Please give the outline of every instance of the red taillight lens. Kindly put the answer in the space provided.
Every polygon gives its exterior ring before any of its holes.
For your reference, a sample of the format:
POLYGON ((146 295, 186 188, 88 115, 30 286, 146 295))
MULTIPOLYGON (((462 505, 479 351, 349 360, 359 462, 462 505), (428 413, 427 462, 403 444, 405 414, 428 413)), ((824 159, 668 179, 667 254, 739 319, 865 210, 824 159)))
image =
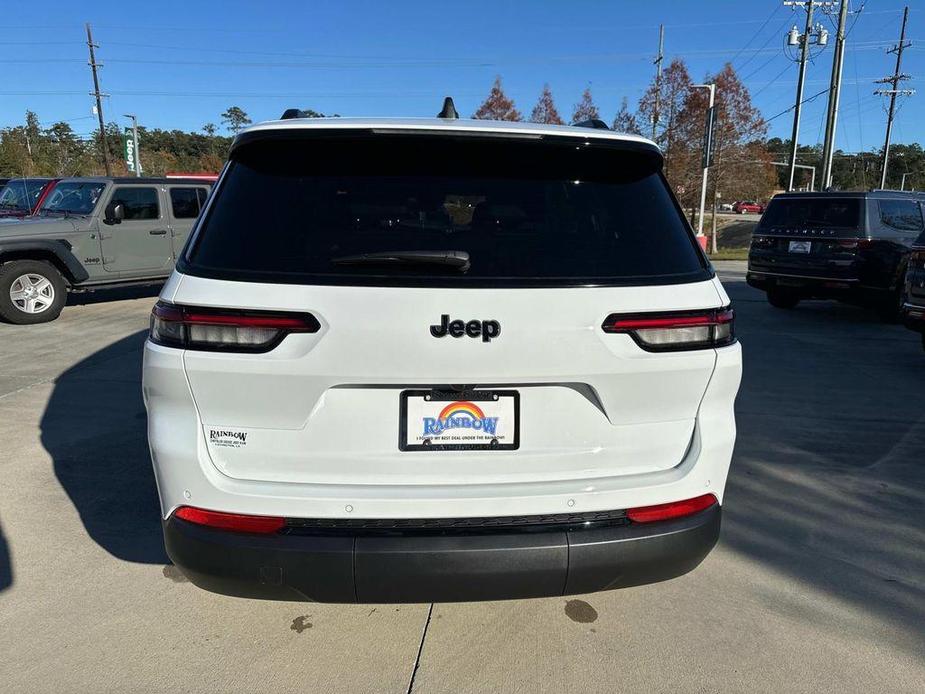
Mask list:
POLYGON ((157 344, 195 350, 254 352, 267 351, 278 345, 285 335, 292 333, 315 333, 321 328, 318 321, 312 314, 232 310, 182 306, 158 302, 151 313, 150 339, 157 344))
POLYGON ((239 532, 261 534, 274 534, 285 527, 285 519, 281 517, 248 515, 220 512, 184 506, 179 508, 175 511, 174 516, 189 522, 218 529, 239 532))
POLYGON ((627 510, 626 515, 632 522, 641 523, 646 523, 674 519, 695 514, 717 504, 717 498, 712 494, 706 494, 691 499, 650 506, 640 507, 627 510))
POLYGON ((731 344, 735 341, 734 326, 734 312, 729 306, 724 308, 700 311, 625 315, 612 314, 605 320, 602 327, 605 332, 629 334, 644 349, 651 351, 677 351, 718 347, 731 344))

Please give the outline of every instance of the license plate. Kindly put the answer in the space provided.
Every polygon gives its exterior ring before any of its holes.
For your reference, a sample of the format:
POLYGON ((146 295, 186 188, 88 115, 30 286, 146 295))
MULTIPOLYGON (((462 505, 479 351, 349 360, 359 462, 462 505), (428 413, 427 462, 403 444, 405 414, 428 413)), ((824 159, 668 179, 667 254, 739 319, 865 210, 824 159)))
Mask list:
POLYGON ((480 391, 446 392, 431 390, 406 390, 400 396, 399 449, 405 451, 476 450, 516 450, 519 445, 519 393, 515 391, 480 391))
POLYGON ((803 253, 807 254, 811 252, 811 241, 789 241, 789 253, 803 253))

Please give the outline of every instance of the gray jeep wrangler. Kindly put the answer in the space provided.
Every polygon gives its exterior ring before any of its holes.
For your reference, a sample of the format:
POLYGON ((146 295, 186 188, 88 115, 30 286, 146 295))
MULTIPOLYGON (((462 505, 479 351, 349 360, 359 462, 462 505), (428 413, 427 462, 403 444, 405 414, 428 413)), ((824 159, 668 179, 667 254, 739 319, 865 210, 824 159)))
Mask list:
POLYGON ((169 275, 209 193, 210 183, 196 179, 135 178, 72 178, 59 181, 35 218, 0 223, 0 319, 17 324, 31 324, 51 321, 58 317, 65 303, 68 291, 136 284, 149 284, 162 281, 169 275))

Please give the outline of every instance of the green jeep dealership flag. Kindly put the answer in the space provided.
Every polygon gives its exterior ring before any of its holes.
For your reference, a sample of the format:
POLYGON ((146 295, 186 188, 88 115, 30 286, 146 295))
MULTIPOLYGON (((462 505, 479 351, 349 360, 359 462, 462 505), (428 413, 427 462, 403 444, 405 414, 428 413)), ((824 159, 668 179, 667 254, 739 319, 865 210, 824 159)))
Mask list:
POLYGON ((124 158, 128 172, 135 173, 136 168, 135 155, 135 144, 132 128, 125 128, 123 137, 124 151, 124 158))

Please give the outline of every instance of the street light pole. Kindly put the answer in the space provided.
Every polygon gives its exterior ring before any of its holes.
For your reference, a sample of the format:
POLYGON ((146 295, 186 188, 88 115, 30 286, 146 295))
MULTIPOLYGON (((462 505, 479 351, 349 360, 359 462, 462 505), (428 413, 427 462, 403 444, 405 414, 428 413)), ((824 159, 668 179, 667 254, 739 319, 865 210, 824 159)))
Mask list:
MULTIPOLYGON (((700 202, 700 212, 698 222, 697 235, 698 239, 703 237, 703 223, 705 212, 705 203, 706 197, 710 154, 709 149, 711 146, 711 133, 707 133, 707 135, 704 139, 704 145, 705 149, 703 157, 703 163, 707 165, 703 167, 702 178, 702 184, 700 202)), ((701 88, 709 90, 709 98, 708 109, 712 110, 715 102, 715 83, 703 84, 692 85, 692 88, 701 88)), ((716 240, 714 235, 712 245, 712 249, 715 254, 716 251, 716 240)), ((712 131, 712 123, 708 123, 706 127, 712 131)))
POLYGON ((124 117, 132 119, 133 145, 135 177, 141 177, 141 168, 139 156, 139 147, 137 127, 137 117, 133 114, 124 114, 124 117))

